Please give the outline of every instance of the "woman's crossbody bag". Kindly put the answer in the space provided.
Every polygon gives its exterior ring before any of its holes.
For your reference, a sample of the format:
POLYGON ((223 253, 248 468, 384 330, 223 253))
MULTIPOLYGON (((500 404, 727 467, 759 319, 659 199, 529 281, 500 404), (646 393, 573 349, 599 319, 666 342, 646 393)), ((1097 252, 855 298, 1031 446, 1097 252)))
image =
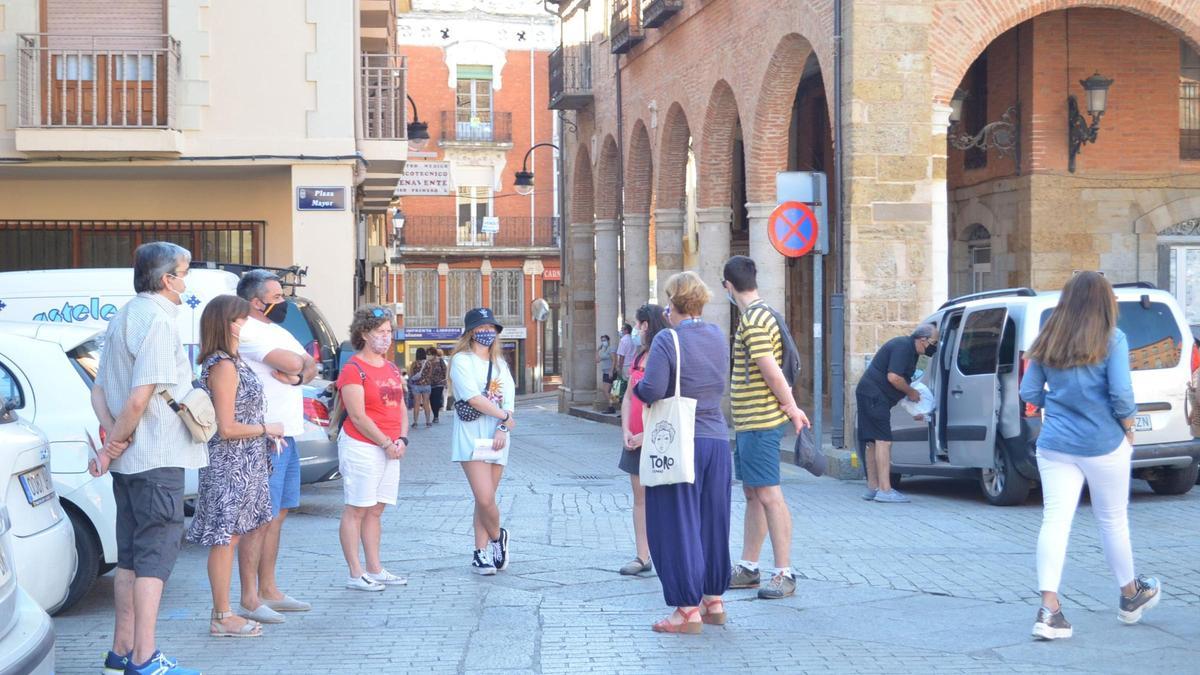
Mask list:
MULTIPOLYGON (((456 400, 454 403, 454 408, 457 418, 464 422, 472 422, 478 420, 483 414, 472 406, 467 400, 456 400)), ((482 394, 487 396, 487 389, 491 382, 493 369, 493 364, 489 359, 489 366, 482 394)))

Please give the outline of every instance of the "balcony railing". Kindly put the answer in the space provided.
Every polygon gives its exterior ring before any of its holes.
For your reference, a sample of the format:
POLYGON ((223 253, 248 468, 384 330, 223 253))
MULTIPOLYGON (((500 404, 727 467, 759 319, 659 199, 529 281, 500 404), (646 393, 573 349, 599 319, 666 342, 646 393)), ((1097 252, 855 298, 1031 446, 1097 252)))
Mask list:
POLYGON ((180 60, 180 42, 169 35, 130 35, 118 34, 80 35, 28 33, 18 35, 18 126, 24 128, 176 128, 175 116, 180 60))
POLYGON ((610 28, 610 51, 615 54, 622 54, 627 52, 644 39, 643 31, 640 14, 641 5, 639 0, 614 0, 610 28))
POLYGON ((406 138, 407 129, 406 74, 406 57, 396 54, 362 54, 360 65, 361 114, 362 118, 361 132, 365 140, 402 140, 406 138))
POLYGON ((474 111, 466 110, 446 110, 441 112, 441 125, 440 140, 444 143, 483 144, 512 144, 512 114, 508 112, 474 111))
POLYGON ((641 0, 642 16, 642 24, 644 28, 658 28, 683 8, 683 0, 641 0))
POLYGON ((407 217, 396 241, 399 246, 424 247, 558 247, 559 227, 557 217, 499 216, 499 231, 495 233, 483 233, 483 219, 461 221, 453 215, 412 215, 407 217))
POLYGON ((584 108, 592 102, 591 64, 591 43, 578 45, 560 46, 551 53, 549 59, 549 69, 550 109, 575 110, 584 108))

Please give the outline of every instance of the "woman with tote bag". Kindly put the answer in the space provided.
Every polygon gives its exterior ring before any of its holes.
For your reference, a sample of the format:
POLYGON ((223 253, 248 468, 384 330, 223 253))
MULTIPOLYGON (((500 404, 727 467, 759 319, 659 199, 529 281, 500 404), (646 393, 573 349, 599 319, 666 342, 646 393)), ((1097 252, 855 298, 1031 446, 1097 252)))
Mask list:
POLYGON ((731 470, 731 451, 721 403, 728 379, 729 350, 726 339, 718 326, 702 321, 700 314, 713 295, 697 274, 689 271, 673 275, 664 287, 670 302, 666 315, 671 329, 662 331, 653 339, 643 378, 633 391, 647 406, 641 474, 646 490, 647 531, 651 556, 656 564, 666 603, 676 611, 652 626, 654 632, 699 634, 703 623, 722 625, 727 617, 721 597, 728 587, 731 569, 729 549, 731 470), (648 475, 655 462, 673 464, 661 475, 648 475), (663 479, 685 481, 660 484, 663 479), (687 419, 694 405, 694 421, 687 419), (662 405, 674 412, 659 412, 662 405), (677 423, 691 428, 674 429, 677 423))

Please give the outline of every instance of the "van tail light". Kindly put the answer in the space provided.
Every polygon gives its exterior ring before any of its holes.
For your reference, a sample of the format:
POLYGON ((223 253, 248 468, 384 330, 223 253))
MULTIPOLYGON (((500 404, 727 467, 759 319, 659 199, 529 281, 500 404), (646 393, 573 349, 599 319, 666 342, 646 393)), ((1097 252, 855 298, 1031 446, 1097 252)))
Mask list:
POLYGON ((315 361, 320 362, 321 360, 321 353, 319 341, 315 339, 308 344, 307 349, 308 353, 315 361))
POLYGON ((1190 364, 1191 368, 1191 372, 1194 372, 1200 368, 1200 345, 1193 341, 1190 364))
POLYGON ((310 422, 318 426, 327 427, 330 425, 330 414, 328 408, 321 402, 315 399, 306 397, 304 400, 304 417, 310 422))
MULTIPOLYGON (((1041 409, 1033 404, 1022 401, 1022 416, 1026 418, 1040 417, 1041 409)), ((1018 390, 1029 365, 1029 360, 1025 357, 1025 353, 1023 350, 1019 355, 1020 361, 1018 373, 1018 390)))

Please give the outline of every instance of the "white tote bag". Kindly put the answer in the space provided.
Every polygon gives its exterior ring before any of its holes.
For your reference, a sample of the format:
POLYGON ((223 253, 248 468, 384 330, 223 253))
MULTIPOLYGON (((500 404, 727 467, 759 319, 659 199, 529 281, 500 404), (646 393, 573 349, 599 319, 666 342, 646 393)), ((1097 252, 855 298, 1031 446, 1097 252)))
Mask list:
POLYGON ((695 429, 696 399, 680 396, 680 375, 682 363, 682 356, 677 331, 669 330, 673 338, 676 354, 675 381, 674 396, 660 400, 643 408, 644 435, 639 470, 639 474, 642 485, 648 487, 681 483, 693 483, 695 479, 695 450, 694 437, 695 429))

